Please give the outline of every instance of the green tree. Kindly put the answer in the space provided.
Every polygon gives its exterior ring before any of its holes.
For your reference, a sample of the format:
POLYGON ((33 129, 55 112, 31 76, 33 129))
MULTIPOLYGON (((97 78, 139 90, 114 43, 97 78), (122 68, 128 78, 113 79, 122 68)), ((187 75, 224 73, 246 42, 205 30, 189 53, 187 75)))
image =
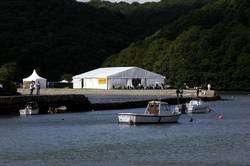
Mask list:
POLYGON ((0 93, 0 95, 7 95, 16 94, 17 88, 15 84, 12 80, 13 80, 15 74, 15 70, 16 66, 15 63, 7 63, 9 64, 5 64, 0 67, 0 83, 2 86, 0 93))
POLYGON ((61 80, 67 80, 69 82, 73 81, 72 80, 73 74, 69 73, 65 73, 61 76, 61 80))
POLYGON ((119 53, 114 55, 105 61, 104 65, 108 64, 112 67, 114 63, 117 66, 124 64, 126 58, 126 66, 135 65, 147 68, 165 75, 172 86, 179 86, 186 82, 189 87, 198 86, 203 86, 209 83, 216 89, 221 90, 249 90, 250 84, 249 72, 250 66, 249 58, 250 50, 250 26, 249 21, 250 1, 246 0, 215 0, 205 5, 201 8, 186 15, 166 25, 154 34, 146 38, 142 41, 136 43, 123 50, 119 53))

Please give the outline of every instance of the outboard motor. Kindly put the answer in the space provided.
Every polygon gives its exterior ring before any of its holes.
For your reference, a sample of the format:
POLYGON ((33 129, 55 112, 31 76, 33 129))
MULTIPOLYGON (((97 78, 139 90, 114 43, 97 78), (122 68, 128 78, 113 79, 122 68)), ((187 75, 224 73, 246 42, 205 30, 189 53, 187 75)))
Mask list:
POLYGON ((179 104, 181 105, 177 105, 175 109, 177 111, 183 114, 187 113, 186 112, 186 105, 184 104, 179 104))
POLYGON ((186 105, 185 104, 181 104, 181 113, 184 114, 186 113, 186 105))

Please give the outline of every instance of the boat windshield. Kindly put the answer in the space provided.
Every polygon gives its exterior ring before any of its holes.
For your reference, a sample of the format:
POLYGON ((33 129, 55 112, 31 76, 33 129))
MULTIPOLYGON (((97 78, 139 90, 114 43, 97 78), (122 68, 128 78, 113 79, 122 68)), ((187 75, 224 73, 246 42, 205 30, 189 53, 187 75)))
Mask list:
POLYGON ((191 100, 190 103, 196 105, 202 104, 204 102, 201 100, 191 100))
POLYGON ((161 111, 170 111, 168 104, 161 104, 161 111))
POLYGON ((28 102, 26 105, 26 107, 36 108, 37 107, 37 103, 35 102, 28 102))
POLYGON ((157 103, 149 103, 147 107, 146 112, 148 114, 158 115, 159 113, 159 104, 157 103))

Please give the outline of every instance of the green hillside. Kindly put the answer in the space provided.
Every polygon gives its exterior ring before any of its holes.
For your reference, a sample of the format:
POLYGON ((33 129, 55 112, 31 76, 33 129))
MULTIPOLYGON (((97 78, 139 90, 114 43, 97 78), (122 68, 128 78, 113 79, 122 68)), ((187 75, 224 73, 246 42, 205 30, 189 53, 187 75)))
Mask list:
POLYGON ((164 74, 168 78, 171 85, 178 86, 186 83, 190 86, 198 86, 210 83, 214 88, 224 90, 250 90, 250 25, 250 0, 216 0, 206 5, 202 8, 180 18, 162 28, 153 35, 144 40, 132 43, 129 47, 123 50, 119 54, 115 54, 105 61, 104 66, 138 66, 164 74))
POLYGON ((152 34, 163 26, 175 20, 181 16, 202 6, 207 0, 190 0, 182 4, 180 1, 167 0, 163 3, 149 3, 141 5, 139 4, 116 3, 115 5, 111 3, 94 1, 87 3, 79 3, 73 0, 43 0, 39 1, 25 0, 0 0, 0 66, 7 63, 15 62, 17 71, 15 80, 19 81, 30 74, 34 68, 38 69, 39 73, 50 81, 59 80, 62 74, 77 74, 99 67, 107 57, 129 46, 129 43, 144 39, 147 36, 152 34))

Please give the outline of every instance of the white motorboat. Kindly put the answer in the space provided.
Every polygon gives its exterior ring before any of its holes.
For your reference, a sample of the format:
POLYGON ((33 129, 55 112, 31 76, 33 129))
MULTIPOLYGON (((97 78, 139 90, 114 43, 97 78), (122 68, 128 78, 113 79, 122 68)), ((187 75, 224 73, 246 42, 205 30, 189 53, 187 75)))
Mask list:
POLYGON ((186 113, 206 113, 211 111, 211 110, 206 102, 205 102, 200 99, 193 99, 188 103, 186 105, 186 113))
POLYGON ((121 123, 137 124, 142 123, 146 124, 147 123, 172 123, 177 122, 181 114, 179 111, 171 110, 169 106, 166 102, 156 101, 150 101, 144 113, 145 114, 127 113, 119 113, 118 116, 118 122, 121 123))
POLYGON ((34 115, 39 113, 39 110, 37 102, 28 102, 25 106, 24 108, 19 110, 20 115, 34 115))

